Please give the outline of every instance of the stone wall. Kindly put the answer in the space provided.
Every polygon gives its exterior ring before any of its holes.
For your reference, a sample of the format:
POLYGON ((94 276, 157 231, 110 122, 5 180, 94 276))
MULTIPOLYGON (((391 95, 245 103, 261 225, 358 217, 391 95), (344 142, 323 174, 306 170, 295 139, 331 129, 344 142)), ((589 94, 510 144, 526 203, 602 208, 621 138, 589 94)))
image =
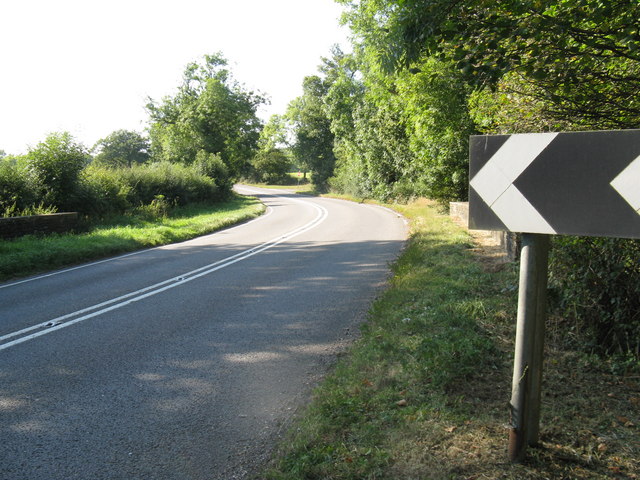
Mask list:
POLYGON ((9 239, 31 234, 63 233, 73 229, 77 226, 78 215, 75 211, 68 213, 59 213, 51 214, 16 217, 0 218, 0 239, 9 239))
MULTIPOLYGON (((519 254, 519 239, 517 234, 512 232, 496 231, 483 231, 475 230, 480 234, 486 237, 490 237, 495 244, 499 246, 510 261, 515 261, 519 254)), ((468 202, 450 202, 450 214, 451 218, 468 229, 469 219, 469 206, 468 202)))

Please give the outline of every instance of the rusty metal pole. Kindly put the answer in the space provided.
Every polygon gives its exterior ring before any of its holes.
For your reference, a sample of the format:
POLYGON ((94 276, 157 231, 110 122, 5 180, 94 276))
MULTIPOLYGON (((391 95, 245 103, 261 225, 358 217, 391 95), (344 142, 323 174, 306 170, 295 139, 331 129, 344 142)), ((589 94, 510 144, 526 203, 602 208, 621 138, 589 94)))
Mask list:
POLYGON ((544 329, 546 318, 546 297, 549 243, 549 236, 540 234, 523 234, 522 241, 516 339, 512 388, 512 395, 510 404, 511 414, 511 424, 509 440, 509 457, 511 461, 516 462, 523 460, 527 445, 538 443, 542 371, 542 362, 544 343, 544 329))

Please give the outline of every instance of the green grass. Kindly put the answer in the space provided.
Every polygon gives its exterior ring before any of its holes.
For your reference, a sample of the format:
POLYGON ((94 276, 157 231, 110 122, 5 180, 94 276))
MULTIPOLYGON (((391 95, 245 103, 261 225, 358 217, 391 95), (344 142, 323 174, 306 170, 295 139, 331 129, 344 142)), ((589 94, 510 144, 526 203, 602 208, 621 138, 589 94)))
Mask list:
POLYGON ((507 428, 515 322, 517 273, 514 264, 501 264, 481 254, 470 235, 437 212, 437 206, 421 201, 405 206, 393 206, 412 221, 412 233, 407 247, 393 267, 393 277, 386 292, 373 304, 360 338, 315 391, 313 401, 293 425, 269 466, 259 477, 271 480, 332 479, 507 479, 512 480, 550 478, 577 479, 638 478, 640 450, 637 433, 639 396, 638 379, 612 376, 600 361, 556 349, 552 337, 548 341, 543 406, 542 447, 530 450, 526 463, 514 465, 507 462, 507 428))
POLYGON ((209 205, 197 204, 174 209, 167 216, 156 216, 148 209, 142 210, 136 214, 113 218, 109 221, 89 228, 87 232, 76 234, 54 234, 46 236, 27 236, 12 240, 0 241, 0 280, 4 280, 122 253, 155 246, 182 241, 212 232, 255 217, 263 212, 264 206, 254 199, 236 196, 231 201, 209 205))

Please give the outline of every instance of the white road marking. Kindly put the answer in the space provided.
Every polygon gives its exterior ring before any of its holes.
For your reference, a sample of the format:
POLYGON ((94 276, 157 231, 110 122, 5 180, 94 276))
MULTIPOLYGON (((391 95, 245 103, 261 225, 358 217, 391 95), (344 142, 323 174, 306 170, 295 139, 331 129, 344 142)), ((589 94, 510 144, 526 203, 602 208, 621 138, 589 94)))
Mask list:
MULTIPOLYGON (((290 199, 295 202, 312 206, 317 212, 317 216, 306 224, 262 244, 213 263, 149 286, 92 306, 10 333, 0 337, 0 342, 16 337, 16 339, 0 345, 0 351, 72 325, 120 308, 166 291, 244 260, 304 233, 312 229, 324 221, 328 215, 328 211, 323 207, 314 203, 298 199, 290 199)), ((262 194, 265 192, 253 190, 253 192, 262 194)))

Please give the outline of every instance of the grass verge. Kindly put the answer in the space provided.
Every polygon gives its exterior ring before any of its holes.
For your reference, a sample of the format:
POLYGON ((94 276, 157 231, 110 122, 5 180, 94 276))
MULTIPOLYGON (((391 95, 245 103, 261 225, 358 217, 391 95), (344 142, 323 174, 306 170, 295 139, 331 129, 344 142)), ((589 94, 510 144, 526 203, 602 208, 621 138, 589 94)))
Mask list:
POLYGON ((27 236, 12 240, 0 241, 0 280, 4 280, 135 250, 182 241, 212 232, 255 217, 264 211, 264 206, 254 198, 235 196, 231 201, 212 205, 196 204, 174 209, 169 214, 157 216, 147 209, 135 214, 112 219, 106 223, 94 226, 84 233, 76 234, 54 234, 46 236, 27 236))
POLYGON ((554 328, 551 324, 547 344, 540 448, 530 449, 526 462, 514 466, 507 461, 507 428, 517 297, 517 273, 514 265, 495 262, 465 231, 437 213, 436 208, 423 201, 395 207, 413 222, 409 244, 394 266, 389 288, 374 304, 360 338, 315 391, 312 403, 295 422, 267 469, 259 476, 270 480, 331 479, 590 479, 613 478, 637 479, 640 471, 640 444, 638 436, 640 397, 639 376, 613 374, 605 361, 560 349, 554 341, 554 328))

